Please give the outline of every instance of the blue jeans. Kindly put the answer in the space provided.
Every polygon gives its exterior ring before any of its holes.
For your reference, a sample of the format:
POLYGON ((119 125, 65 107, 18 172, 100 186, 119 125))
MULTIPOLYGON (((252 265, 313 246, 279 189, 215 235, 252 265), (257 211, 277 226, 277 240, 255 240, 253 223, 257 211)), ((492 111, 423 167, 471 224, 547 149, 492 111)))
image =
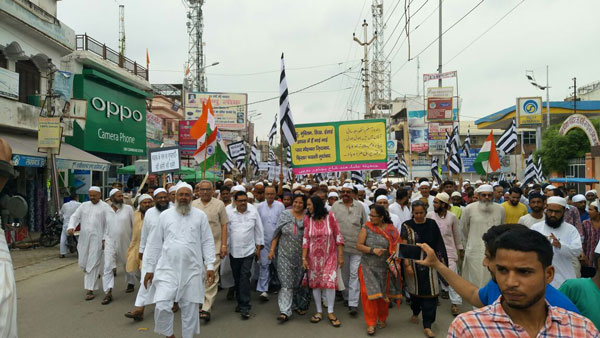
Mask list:
POLYGON ((251 290, 250 281, 252 265, 255 255, 253 254, 249 256, 241 258, 235 258, 230 255, 230 263, 235 283, 236 297, 237 297, 238 307, 241 313, 245 313, 249 312, 251 308, 250 303, 250 294, 251 290))

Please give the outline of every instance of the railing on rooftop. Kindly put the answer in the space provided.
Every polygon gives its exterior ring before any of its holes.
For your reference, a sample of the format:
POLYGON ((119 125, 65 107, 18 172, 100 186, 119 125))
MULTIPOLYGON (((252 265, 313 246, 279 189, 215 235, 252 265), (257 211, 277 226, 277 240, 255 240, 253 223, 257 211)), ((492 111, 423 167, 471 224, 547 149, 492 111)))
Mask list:
POLYGON ((148 81, 148 69, 138 64, 134 61, 126 57, 120 53, 108 47, 104 44, 90 37, 86 34, 82 35, 76 35, 76 50, 84 50, 89 51, 116 65, 145 80, 148 81))

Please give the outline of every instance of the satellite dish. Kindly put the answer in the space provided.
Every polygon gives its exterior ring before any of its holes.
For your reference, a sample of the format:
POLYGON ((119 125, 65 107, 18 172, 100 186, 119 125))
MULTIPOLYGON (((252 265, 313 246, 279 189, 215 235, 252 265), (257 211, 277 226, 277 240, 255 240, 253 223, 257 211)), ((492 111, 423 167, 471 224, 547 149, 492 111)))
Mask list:
POLYGON ((6 208, 9 212, 12 217, 17 218, 22 218, 26 216, 28 210, 28 206, 26 200, 22 197, 17 195, 9 198, 6 204, 6 208))

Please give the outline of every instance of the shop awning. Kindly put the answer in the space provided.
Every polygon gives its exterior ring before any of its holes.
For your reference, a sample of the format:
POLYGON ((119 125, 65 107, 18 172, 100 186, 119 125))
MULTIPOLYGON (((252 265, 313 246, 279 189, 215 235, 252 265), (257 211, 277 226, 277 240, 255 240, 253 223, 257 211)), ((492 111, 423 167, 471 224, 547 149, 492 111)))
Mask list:
MULTIPOLYGON (((10 144, 13 152, 13 165, 17 166, 36 167, 44 167, 46 164, 46 154, 37 151, 37 137, 28 135, 4 134, 0 136, 10 144)), ((91 154, 66 143, 62 143, 60 153, 56 158, 56 164, 58 169, 72 169, 81 170, 108 171, 111 163, 91 154)))

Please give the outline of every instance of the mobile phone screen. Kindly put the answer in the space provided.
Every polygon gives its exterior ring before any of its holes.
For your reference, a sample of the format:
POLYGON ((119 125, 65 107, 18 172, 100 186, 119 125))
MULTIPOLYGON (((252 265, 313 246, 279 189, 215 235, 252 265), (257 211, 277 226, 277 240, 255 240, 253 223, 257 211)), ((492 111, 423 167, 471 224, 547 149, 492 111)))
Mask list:
POLYGON ((401 244, 400 243, 399 248, 398 257, 401 258, 417 260, 421 259, 421 253, 422 251, 420 247, 415 245, 401 244))

